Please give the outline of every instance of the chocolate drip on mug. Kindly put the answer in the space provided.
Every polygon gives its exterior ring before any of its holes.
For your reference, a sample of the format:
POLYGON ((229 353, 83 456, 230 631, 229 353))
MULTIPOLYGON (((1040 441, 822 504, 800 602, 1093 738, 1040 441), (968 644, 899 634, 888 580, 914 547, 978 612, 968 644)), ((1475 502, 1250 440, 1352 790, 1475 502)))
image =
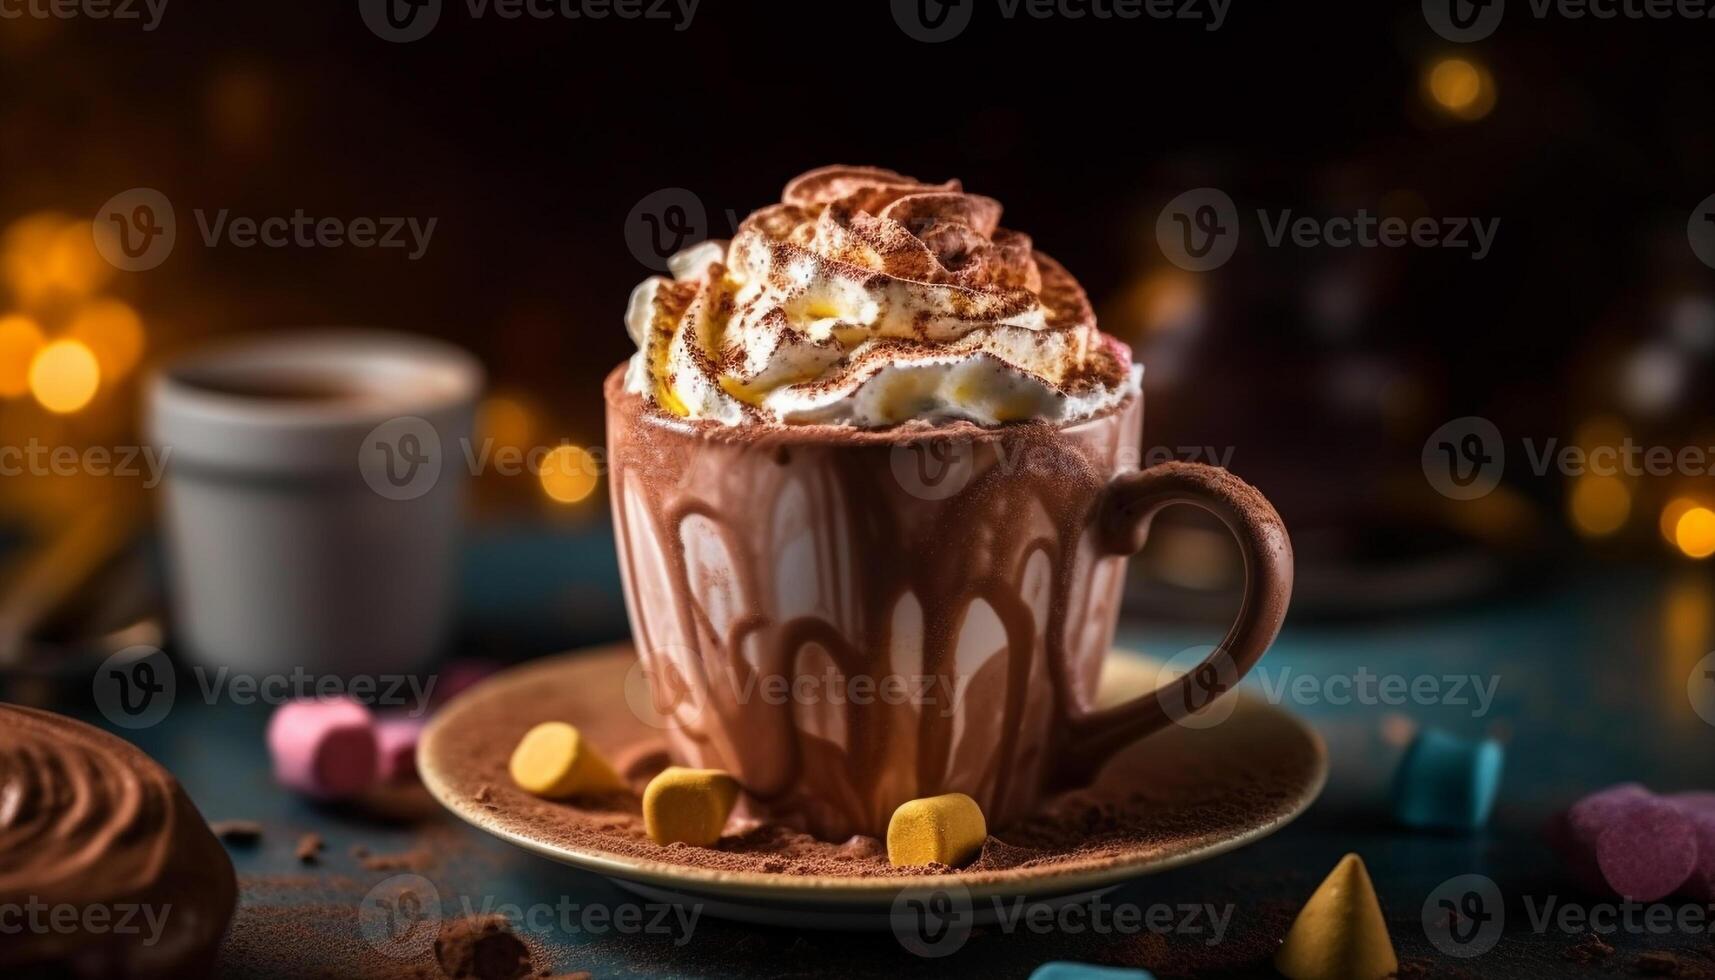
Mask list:
POLYGON ((1104 550, 1090 531, 1107 480, 1126 468, 1141 427, 1141 404, 1133 398, 1116 411, 1063 428, 1035 422, 992 430, 967 425, 873 433, 832 427, 773 428, 700 426, 653 415, 609 379, 615 517, 636 639, 660 707, 674 717, 668 736, 681 762, 729 769, 743 782, 754 810, 830 839, 857 833, 881 835, 894 807, 908 799, 956 790, 976 797, 995 825, 1028 812, 1044 793, 1070 717, 1090 711, 1097 674, 1110 642, 1125 560, 1104 550), (931 463, 947 469, 932 483, 931 463))

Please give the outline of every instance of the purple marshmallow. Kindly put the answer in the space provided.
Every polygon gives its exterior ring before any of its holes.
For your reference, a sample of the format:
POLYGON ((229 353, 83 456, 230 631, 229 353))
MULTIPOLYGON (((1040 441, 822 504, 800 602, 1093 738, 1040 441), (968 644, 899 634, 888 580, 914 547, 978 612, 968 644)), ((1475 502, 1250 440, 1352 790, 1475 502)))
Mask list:
POLYGON ((1644 902, 1656 901, 1678 890, 1691 876, 1699 856, 1698 830, 1680 807, 1636 784, 1621 784, 1587 796, 1567 810, 1551 834, 1571 874, 1592 891, 1610 892, 1626 900, 1644 902))
POLYGON ((1715 903, 1715 792, 1688 792, 1670 795, 1667 800, 1679 809, 1692 823, 1697 838, 1697 859, 1690 876, 1680 891, 1688 898, 1707 903, 1715 903))

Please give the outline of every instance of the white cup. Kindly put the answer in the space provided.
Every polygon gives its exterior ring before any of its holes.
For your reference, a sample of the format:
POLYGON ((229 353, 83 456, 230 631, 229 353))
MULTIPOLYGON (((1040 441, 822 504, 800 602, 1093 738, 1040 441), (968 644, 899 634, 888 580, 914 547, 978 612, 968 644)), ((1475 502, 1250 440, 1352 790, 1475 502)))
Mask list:
POLYGON ((464 488, 469 476, 463 451, 470 437, 484 373, 472 355, 442 342, 381 331, 330 329, 224 343, 171 363, 151 377, 147 393, 150 439, 167 457, 162 510, 176 638, 201 662, 256 674, 291 670, 346 676, 408 671, 420 666, 444 644, 449 629, 464 488))

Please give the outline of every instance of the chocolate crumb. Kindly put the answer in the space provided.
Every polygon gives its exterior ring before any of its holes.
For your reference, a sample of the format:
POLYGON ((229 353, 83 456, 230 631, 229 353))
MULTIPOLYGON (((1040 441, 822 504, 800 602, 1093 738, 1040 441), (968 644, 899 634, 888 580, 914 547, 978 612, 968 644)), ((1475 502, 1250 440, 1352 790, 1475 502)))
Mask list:
POLYGON ((435 957, 448 978, 460 980, 520 980, 535 971, 529 950, 511 931, 505 917, 500 915, 481 915, 451 920, 443 924, 435 943, 435 957))
POLYGON ((1395 980, 1418 980, 1430 975, 1431 967, 1430 962, 1426 960, 1402 960, 1397 970, 1389 976, 1395 980))
POLYGON ((1606 959, 1614 954, 1615 948, 1596 933, 1588 932, 1578 942, 1566 950, 1564 957, 1574 962, 1591 963, 1606 959))
POLYGON ((373 855, 368 853, 357 855, 363 868, 370 871, 384 872, 420 871, 434 864, 433 852, 427 848, 418 848, 397 854, 373 855))
POLYGON ((1686 971, 1686 964, 1674 954, 1663 951, 1654 951, 1640 954, 1636 961, 1636 968, 1641 975, 1674 977, 1683 975, 1686 971))
POLYGON ((858 860, 886 858, 886 850, 881 841, 874 837, 859 834, 851 837, 839 846, 835 856, 835 860, 858 860))
POLYGON ((238 845, 253 845, 262 838, 264 831, 262 824, 251 820, 234 819, 209 822, 210 830, 218 838, 226 842, 238 845))
POLYGON ((353 858, 361 860, 370 856, 371 852, 367 846, 362 844, 355 844, 349 849, 349 853, 353 858))
POLYGON ((324 839, 317 833, 306 833, 299 838, 296 850, 296 857, 302 864, 316 864, 325 845, 324 839))

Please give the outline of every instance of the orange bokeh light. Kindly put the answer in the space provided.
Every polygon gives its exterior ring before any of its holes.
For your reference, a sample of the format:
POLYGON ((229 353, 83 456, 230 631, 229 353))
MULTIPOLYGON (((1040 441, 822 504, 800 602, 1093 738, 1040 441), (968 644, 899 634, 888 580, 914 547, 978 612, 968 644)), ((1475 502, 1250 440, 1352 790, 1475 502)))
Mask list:
POLYGON ((1574 484, 1568 500, 1568 513, 1575 529, 1584 536, 1597 537, 1609 535, 1621 529, 1629 518, 1632 501, 1631 491, 1619 477, 1592 475, 1581 476, 1574 484))
POLYGON ((31 363, 46 340, 41 329, 31 318, 20 315, 0 316, 0 398, 14 398, 29 392, 29 376, 31 363))
POLYGON ((1715 554, 1715 510, 1696 505, 1680 516, 1675 526, 1675 543, 1682 552, 1689 557, 1701 559, 1715 554))
POLYGON ((1430 102, 1445 114, 1464 121, 1473 121, 1483 118, 1493 109, 1496 101, 1496 86, 1487 69, 1475 62, 1464 58, 1450 57, 1437 60, 1427 71, 1424 78, 1425 89, 1430 102))
POLYGON ((66 331, 67 336, 85 344, 97 358, 103 378, 116 380, 128 374, 140 361, 145 345, 145 337, 142 319, 134 309, 119 300, 99 299, 83 306, 74 314, 66 331))
POLYGON ((76 340, 62 339, 42 347, 32 361, 29 372, 30 390, 40 404, 49 411, 60 414, 69 414, 84 408, 94 397, 100 385, 100 368, 94 353, 84 344, 76 340))
POLYGON ((91 294, 107 281, 114 271, 101 257, 95 247, 91 223, 54 212, 38 212, 15 221, 0 240, 0 276, 24 305, 33 306, 58 296, 82 297, 91 294))
POLYGON ((583 500, 593 493, 599 478, 599 467, 591 454, 580 446, 562 445, 552 450, 543 461, 539 475, 543 489, 551 499, 561 503, 575 503, 583 500))

